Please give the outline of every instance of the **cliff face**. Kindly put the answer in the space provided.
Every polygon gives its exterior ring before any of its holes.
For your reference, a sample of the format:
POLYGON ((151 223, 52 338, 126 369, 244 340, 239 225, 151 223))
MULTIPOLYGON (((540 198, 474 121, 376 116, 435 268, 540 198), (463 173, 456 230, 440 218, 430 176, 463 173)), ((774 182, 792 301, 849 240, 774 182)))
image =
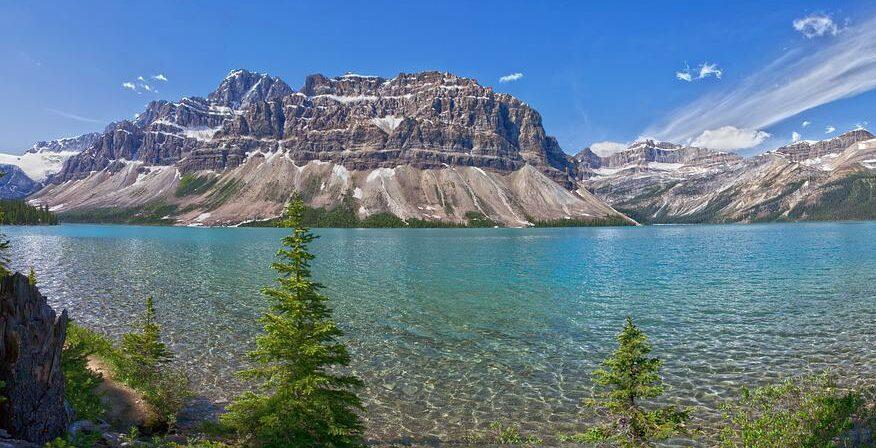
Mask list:
POLYGON ((311 205, 329 207, 353 200, 360 217, 386 212, 407 218, 463 222, 468 211, 483 214, 506 225, 527 225, 529 216, 536 220, 617 218, 622 216, 585 191, 575 191, 576 164, 544 130, 539 113, 518 99, 479 85, 475 80, 437 72, 401 74, 391 79, 353 74, 329 79, 319 74, 308 77, 300 91, 295 91, 278 78, 236 69, 206 98, 184 98, 178 102, 154 101, 136 119, 112 124, 93 146, 68 160, 64 167, 33 199, 63 212, 113 207, 140 207, 148 203, 168 203, 185 212, 175 212, 168 216, 181 224, 224 224, 276 216, 290 193, 301 193, 311 205), (179 188, 192 179, 210 184, 200 192, 182 193, 179 188), (533 191, 520 190, 521 181, 533 191))
POLYGON ((65 310, 58 316, 35 287, 29 284, 26 276, 17 273, 0 280, 0 381, 6 382, 1 394, 7 399, 0 404, 0 428, 15 438, 40 444, 45 443, 64 433, 71 417, 64 405, 64 380, 61 364, 61 354, 65 337, 67 315, 65 310))

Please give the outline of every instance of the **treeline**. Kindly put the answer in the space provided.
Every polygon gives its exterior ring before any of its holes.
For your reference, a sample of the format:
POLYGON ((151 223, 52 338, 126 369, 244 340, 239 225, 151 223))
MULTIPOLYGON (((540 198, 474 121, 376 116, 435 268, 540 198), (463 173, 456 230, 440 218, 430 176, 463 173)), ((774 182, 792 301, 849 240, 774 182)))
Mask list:
POLYGON ((0 209, 2 209, 2 224, 9 225, 54 225, 58 224, 58 218, 49 209, 47 205, 39 206, 34 206, 28 203, 24 200, 16 200, 4 199, 0 201, 0 209))

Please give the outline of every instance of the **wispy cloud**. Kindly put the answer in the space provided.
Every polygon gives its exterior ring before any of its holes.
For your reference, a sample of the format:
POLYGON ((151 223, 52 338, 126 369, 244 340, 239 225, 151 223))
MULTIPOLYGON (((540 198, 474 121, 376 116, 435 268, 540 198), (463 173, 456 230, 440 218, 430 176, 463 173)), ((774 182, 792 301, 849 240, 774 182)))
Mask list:
POLYGON ((825 128, 825 134, 830 134, 836 131, 836 129, 834 126, 830 126, 830 125, 825 128))
POLYGON ((509 82, 516 81, 524 77, 524 73, 517 72, 500 77, 499 80, 500 83, 505 83, 509 82))
POLYGON ((136 91, 137 89, 136 85, 134 83, 130 82, 123 82, 121 85, 123 88, 133 90, 131 91, 136 91))
POLYGON ((807 128, 812 123, 809 121, 803 121, 802 123, 802 127, 805 128, 807 128))
POLYGON ((684 142, 695 138, 705 131, 731 126, 741 129, 762 129, 807 110, 836 100, 853 96, 876 88, 876 18, 845 30, 836 37, 813 49, 811 45, 805 45, 789 50, 786 54, 737 84, 700 98, 668 115, 666 119, 647 128, 643 133, 665 140, 684 142))
POLYGON ((169 80, 168 79, 164 74, 158 73, 160 74, 153 75, 151 78, 154 80, 163 81, 161 82, 166 82, 169 80))
POLYGON ((703 79, 712 76, 719 79, 721 78, 723 73, 721 69, 718 68, 717 64, 711 63, 705 63, 700 66, 700 69, 698 79, 703 79))
POLYGON ((705 62, 699 66, 698 72, 695 74, 687 64, 685 64, 685 68, 675 73, 676 79, 688 82, 704 79, 710 77, 714 77, 718 79, 722 78, 723 72, 716 63, 711 63, 705 62))
POLYGON ((840 30, 837 25, 831 17, 823 14, 813 14, 806 17, 795 19, 792 23, 794 28, 805 36, 810 39, 826 35, 836 36, 840 30))
POLYGON ((141 84, 141 86, 144 90, 148 91, 152 91, 152 89, 149 85, 144 83, 145 84, 141 84))
POLYGON ((74 114, 51 108, 44 108, 45 111, 67 118, 72 119, 78 121, 90 123, 105 123, 105 121, 86 117, 74 114))
POLYGON ((792 132, 792 134, 791 141, 795 143, 800 141, 801 139, 801 134, 797 132, 792 132))
POLYGON ((866 128, 869 124, 869 122, 868 121, 864 121, 862 122, 856 123, 854 127, 855 130, 861 130, 866 128))

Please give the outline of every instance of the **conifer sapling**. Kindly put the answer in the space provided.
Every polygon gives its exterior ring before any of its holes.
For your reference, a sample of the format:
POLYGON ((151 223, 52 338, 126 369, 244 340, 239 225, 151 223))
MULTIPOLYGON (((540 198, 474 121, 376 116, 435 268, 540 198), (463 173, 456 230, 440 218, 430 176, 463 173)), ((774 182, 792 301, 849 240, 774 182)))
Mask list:
POLYGON ((362 426, 358 413, 363 407, 355 391, 363 383, 355 376, 339 373, 335 369, 348 366, 350 359, 346 346, 338 340, 343 334, 333 320, 327 297, 321 293, 323 286, 311 279, 310 262, 314 257, 307 247, 316 237, 301 223, 305 207, 299 198, 288 204, 282 225, 293 232, 284 238, 273 267, 278 273, 277 285, 262 290, 269 300, 270 308, 260 319, 265 332, 256 339, 256 349, 248 354, 255 366, 240 375, 257 382, 257 389, 238 397, 223 416, 223 421, 252 443, 268 447, 333 448, 362 446, 362 426))

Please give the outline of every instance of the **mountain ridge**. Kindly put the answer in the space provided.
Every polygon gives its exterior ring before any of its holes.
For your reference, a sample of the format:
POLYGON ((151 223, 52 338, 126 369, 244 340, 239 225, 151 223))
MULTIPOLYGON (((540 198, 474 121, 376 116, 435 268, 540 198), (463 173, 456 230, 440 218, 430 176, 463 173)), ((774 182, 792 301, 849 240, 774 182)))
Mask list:
POLYGON ((48 179, 49 185, 31 198, 61 212, 114 207, 138 207, 158 202, 176 206, 168 218, 177 224, 225 225, 277 216, 290 194, 300 193, 314 207, 334 208, 351 197, 361 218, 376 213, 390 213, 400 218, 464 223, 472 212, 505 225, 518 226, 553 220, 592 221, 627 219, 585 191, 576 188, 576 164, 544 130, 539 113, 513 96, 496 92, 472 79, 435 71, 399 75, 391 79, 350 74, 333 78, 311 74, 297 92, 278 77, 233 69, 207 97, 186 97, 176 102, 153 101, 134 119, 112 123, 92 146, 67 160, 62 170, 48 179), (207 191, 175 195, 184 177, 212 185, 207 191))

